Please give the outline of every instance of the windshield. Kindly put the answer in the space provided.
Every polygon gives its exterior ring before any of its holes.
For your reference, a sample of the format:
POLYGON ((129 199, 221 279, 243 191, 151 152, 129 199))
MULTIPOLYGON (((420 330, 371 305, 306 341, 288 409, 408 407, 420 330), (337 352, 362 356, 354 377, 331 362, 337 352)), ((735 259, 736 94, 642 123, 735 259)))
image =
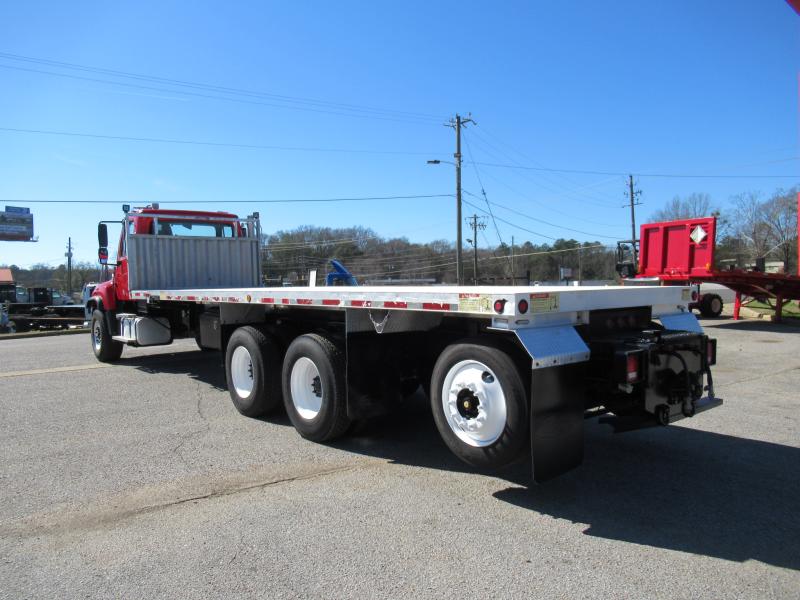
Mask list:
POLYGON ((185 237, 220 237, 229 238, 233 237, 233 226, 229 223, 218 223, 160 220, 159 218, 157 235, 185 237))

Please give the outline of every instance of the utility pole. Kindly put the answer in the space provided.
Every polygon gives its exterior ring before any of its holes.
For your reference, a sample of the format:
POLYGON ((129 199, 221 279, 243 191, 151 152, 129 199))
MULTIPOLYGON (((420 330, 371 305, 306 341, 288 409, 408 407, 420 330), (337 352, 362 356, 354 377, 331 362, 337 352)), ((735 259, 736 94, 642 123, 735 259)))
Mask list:
POLYGON ((68 238, 67 252, 64 254, 67 259, 67 292, 70 299, 72 295, 72 266, 73 248, 71 242, 71 237, 68 238))
POLYGON ((456 257, 457 285, 463 285, 462 239, 462 196, 461 173, 462 160, 461 147, 461 128, 470 122, 475 123, 470 117, 464 119, 457 113, 454 118, 446 125, 455 129, 456 137, 456 151, 454 155, 456 171, 456 216, 457 226, 456 257))
POLYGON ((637 241, 636 238, 635 211, 635 206, 643 204, 635 199, 641 194, 641 190, 634 190, 634 183, 633 176, 629 174, 629 202, 631 222, 631 239, 634 268, 638 270, 638 254, 636 246, 637 241))
POLYGON ((511 272, 512 280, 511 284, 516 286, 516 279, 514 262, 515 242, 514 236, 512 234, 511 241, 511 272))
POLYGON ((477 242, 477 233, 478 229, 482 230, 486 228, 485 220, 474 213, 473 216, 469 217, 467 220, 471 225, 473 233, 472 239, 466 241, 473 243, 473 284, 478 285, 478 265, 477 242))

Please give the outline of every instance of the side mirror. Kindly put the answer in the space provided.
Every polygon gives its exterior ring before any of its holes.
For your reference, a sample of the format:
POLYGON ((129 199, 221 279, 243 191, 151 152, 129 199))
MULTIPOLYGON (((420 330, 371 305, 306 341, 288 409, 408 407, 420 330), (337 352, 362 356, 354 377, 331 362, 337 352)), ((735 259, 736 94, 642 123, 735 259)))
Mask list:
POLYGON ((98 240, 100 248, 107 248, 108 244, 108 237, 107 226, 103 222, 98 225, 98 240))
POLYGON ((104 265, 108 264, 108 249, 105 247, 100 247, 98 251, 98 257, 100 264, 104 265))

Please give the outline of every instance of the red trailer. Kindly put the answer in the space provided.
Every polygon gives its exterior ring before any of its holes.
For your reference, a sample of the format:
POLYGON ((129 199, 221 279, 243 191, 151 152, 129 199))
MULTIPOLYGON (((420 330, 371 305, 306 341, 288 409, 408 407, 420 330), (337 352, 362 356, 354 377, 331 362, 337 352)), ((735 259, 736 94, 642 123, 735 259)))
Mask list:
MULTIPOLYGON (((715 249, 716 217, 703 217, 642 225, 640 232, 640 241, 639 263, 636 278, 641 280, 649 278, 654 279, 665 285, 681 285, 707 283, 721 284, 735 291, 734 319, 738 319, 741 306, 755 300, 765 302, 774 307, 776 322, 781 319, 783 305, 793 300, 800 300, 800 276, 734 268, 723 270, 715 268, 715 249)), ((703 315, 716 316, 722 311, 722 299, 716 294, 700 294, 698 288, 697 297, 693 297, 693 307, 699 309, 703 315)))

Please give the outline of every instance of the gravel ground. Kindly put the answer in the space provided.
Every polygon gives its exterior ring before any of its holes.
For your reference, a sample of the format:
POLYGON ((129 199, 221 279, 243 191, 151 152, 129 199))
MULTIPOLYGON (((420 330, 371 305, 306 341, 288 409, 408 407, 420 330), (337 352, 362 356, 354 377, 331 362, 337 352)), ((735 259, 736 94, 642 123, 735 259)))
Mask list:
POLYGON ((110 367, 94 362, 87 335, 1 341, 0 351, 0 598, 155 597, 363 597, 730 598, 798 598, 800 587, 800 329, 758 321, 738 322, 721 319, 703 323, 720 340, 715 379, 724 406, 671 426, 618 434, 595 420, 586 424, 586 459, 582 467, 544 486, 529 485, 529 463, 499 473, 478 473, 456 461, 439 439, 423 398, 411 404, 401 417, 374 422, 356 435, 330 446, 302 441, 284 416, 263 420, 245 419, 231 407, 217 355, 198 352, 189 340, 164 349, 126 350, 121 363, 110 367))

